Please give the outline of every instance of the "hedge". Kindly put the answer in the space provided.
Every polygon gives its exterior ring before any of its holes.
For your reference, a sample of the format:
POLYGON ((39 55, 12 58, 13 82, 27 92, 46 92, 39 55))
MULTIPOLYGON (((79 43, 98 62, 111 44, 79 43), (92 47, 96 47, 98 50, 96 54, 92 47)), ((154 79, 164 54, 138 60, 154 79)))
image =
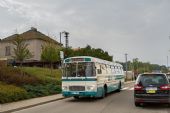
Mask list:
POLYGON ((23 87, 28 93, 28 97, 30 98, 44 96, 55 94, 61 93, 61 87, 62 86, 58 85, 52 83, 50 84, 44 84, 34 85, 36 86, 32 85, 24 85, 23 87))
POLYGON ((20 72, 22 71, 18 68, 8 67, 0 67, 0 81, 4 82, 8 84, 13 84, 19 86, 27 84, 33 84, 31 85, 36 84, 42 83, 41 82, 41 80, 40 80, 34 76, 29 75, 26 73, 20 72))
POLYGON ((13 85, 7 85, 3 83, 0 82, 0 102, 1 104, 4 103, 16 101, 21 100, 28 98, 27 93, 28 92, 24 89, 17 87, 13 85))

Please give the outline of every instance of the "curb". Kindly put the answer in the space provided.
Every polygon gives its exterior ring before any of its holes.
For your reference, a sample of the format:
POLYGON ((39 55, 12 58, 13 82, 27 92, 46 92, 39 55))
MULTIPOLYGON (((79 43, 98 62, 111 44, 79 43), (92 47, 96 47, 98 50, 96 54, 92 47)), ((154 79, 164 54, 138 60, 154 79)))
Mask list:
MULTIPOLYGON (((67 99, 64 97, 59 97, 61 98, 54 99, 47 101, 42 102, 33 104, 31 105, 25 105, 25 106, 12 109, 6 110, 2 111, 4 110, 1 111, 0 109, 0 113, 9 113, 21 110, 33 107, 40 105, 41 105, 52 102, 60 100, 67 99)), ((2 105, 0 105, 1 110, 2 109, 2 105)))

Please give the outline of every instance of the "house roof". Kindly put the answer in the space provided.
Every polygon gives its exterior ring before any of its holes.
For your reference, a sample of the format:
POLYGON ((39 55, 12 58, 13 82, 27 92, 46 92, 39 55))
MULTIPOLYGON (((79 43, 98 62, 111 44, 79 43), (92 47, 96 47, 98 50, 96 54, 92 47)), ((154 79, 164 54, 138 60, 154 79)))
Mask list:
MULTIPOLYGON (((40 32, 35 28, 31 27, 31 29, 21 34, 20 33, 21 37, 23 37, 24 40, 29 40, 36 39, 45 41, 54 43, 59 45, 63 45, 61 44, 55 40, 51 38, 48 36, 47 36, 44 34, 40 32)), ((16 39, 18 34, 14 34, 1 40, 0 42, 10 42, 16 39)))

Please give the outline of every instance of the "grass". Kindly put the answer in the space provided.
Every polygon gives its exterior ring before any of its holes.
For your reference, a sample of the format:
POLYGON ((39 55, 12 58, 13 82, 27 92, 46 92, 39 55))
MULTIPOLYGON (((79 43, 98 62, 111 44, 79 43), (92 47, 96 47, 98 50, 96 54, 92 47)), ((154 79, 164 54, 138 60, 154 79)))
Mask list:
POLYGON ((61 71, 60 69, 56 69, 52 70, 52 76, 51 73, 51 69, 46 68, 32 67, 16 67, 18 68, 10 67, 0 67, 0 104, 3 103, 12 102, 29 98, 31 98, 45 96, 60 93, 61 91, 61 71))
POLYGON ((50 82, 61 81, 61 76, 62 74, 60 69, 53 69, 52 72, 52 76, 51 74, 51 70, 49 68, 45 68, 33 67, 23 67, 22 70, 30 75, 32 75, 45 82, 50 82))

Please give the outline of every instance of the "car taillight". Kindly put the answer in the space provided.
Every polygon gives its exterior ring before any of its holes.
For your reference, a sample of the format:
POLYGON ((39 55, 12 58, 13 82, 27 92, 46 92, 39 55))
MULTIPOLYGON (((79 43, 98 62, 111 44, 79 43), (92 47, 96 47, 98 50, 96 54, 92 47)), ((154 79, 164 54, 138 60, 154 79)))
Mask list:
POLYGON ((170 85, 167 84, 165 85, 160 86, 160 89, 163 90, 170 90, 170 85))
POLYGON ((135 84, 134 86, 134 90, 142 90, 143 88, 143 86, 139 84, 135 84))

